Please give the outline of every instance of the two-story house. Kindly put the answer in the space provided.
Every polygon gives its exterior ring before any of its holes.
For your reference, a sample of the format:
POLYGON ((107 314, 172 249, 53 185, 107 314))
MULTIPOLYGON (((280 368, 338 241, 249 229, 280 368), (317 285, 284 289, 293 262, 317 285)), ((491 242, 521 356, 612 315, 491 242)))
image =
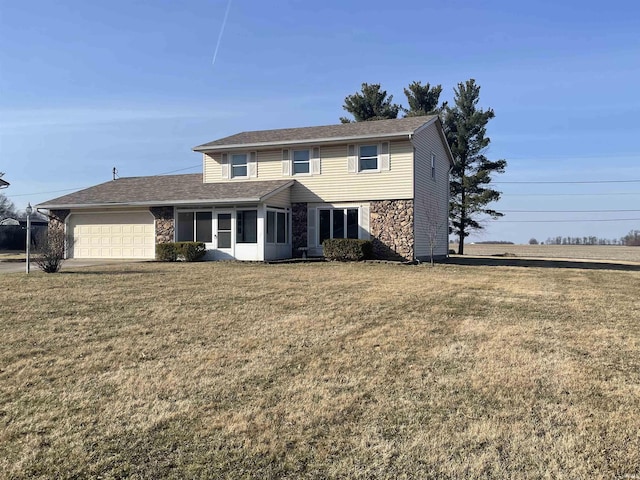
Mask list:
POLYGON ((336 125, 244 132, 194 147, 203 155, 203 174, 193 174, 121 178, 42 203, 37 207, 49 210, 51 229, 64 229, 69 239, 68 256, 78 258, 155 258, 155 244, 170 241, 203 241, 206 245, 211 259, 270 260, 306 255, 322 255, 322 242, 328 238, 349 238, 372 239, 376 257, 411 260, 429 258, 433 247, 434 256, 446 256, 448 244, 449 171, 453 161, 438 116, 425 116, 336 125))

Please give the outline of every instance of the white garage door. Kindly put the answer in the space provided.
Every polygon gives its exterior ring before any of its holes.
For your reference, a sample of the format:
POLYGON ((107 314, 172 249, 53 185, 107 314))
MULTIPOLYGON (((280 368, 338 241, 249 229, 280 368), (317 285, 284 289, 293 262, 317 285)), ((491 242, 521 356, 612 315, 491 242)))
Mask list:
POLYGON ((73 258, 92 258, 153 259, 155 254, 155 237, 154 218, 150 212, 136 212, 134 213, 109 213, 75 214, 71 215, 69 227, 73 234, 73 258))

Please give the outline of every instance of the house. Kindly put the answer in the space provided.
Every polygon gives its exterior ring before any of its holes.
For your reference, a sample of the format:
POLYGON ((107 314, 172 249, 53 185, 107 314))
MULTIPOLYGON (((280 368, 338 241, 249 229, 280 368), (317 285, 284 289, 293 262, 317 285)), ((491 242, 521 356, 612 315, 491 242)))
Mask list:
POLYGON ((203 174, 121 178, 42 203, 37 207, 49 210, 51 229, 63 229, 73 241, 69 243, 67 256, 79 258, 154 258, 156 244, 171 241, 200 241, 206 244, 210 259, 266 260, 322 255, 322 241, 328 238, 349 238, 372 239, 376 257, 411 260, 429 258, 433 247, 434 256, 447 256, 448 228, 449 171, 453 160, 439 119, 436 115, 336 125, 244 132, 197 146, 193 150, 203 155, 203 174))
POLYGON ((0 172, 0 189, 2 189, 7 188, 10 184, 10 183, 1 178, 4 174, 5 173, 0 172))

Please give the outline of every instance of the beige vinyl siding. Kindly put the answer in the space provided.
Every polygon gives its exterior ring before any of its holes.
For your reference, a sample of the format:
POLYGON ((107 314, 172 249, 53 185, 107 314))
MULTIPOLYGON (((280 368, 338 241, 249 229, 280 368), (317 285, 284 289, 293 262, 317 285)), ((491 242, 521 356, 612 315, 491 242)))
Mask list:
POLYGON ((414 134, 413 141, 416 153, 415 176, 415 188, 416 192, 414 210, 415 257, 420 258, 428 257, 430 253, 429 233, 433 224, 437 225, 437 239, 434 250, 434 256, 446 255, 448 251, 448 212, 449 190, 449 163, 446 148, 442 141, 435 124, 432 124, 414 134), (434 181, 431 172, 431 153, 435 153, 436 176, 434 181))
POLYGON ((291 188, 285 188, 285 189, 270 197, 265 200, 265 204, 268 206, 272 206, 285 208, 289 208, 291 205, 291 196, 290 194, 291 188))
MULTIPOLYGON (((413 148, 409 139, 390 142, 390 170, 377 172, 347 173, 347 144, 320 146, 321 175, 300 175, 282 176, 282 149, 258 151, 258 172, 257 181, 291 178, 298 182, 291 188, 291 202, 312 202, 361 201, 395 199, 410 199, 413 195, 413 148)), ((229 181, 222 178, 221 153, 205 154, 205 182, 215 183, 229 181)), ((241 181, 252 181, 255 179, 244 179, 241 181)), ((365 142, 369 144, 376 142, 365 142)))

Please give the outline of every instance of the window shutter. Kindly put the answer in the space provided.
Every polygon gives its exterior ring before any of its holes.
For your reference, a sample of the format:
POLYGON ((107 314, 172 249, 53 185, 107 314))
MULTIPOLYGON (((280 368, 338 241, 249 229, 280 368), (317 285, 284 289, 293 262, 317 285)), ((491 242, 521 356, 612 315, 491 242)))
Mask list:
POLYGON ((310 166, 311 174, 315 175, 319 175, 321 173, 321 169, 320 148, 318 147, 313 147, 311 153, 310 166))
POLYGON ((257 171, 257 152, 250 152, 249 154, 249 158, 247 167, 248 173, 248 177, 253 178, 257 177, 258 172, 257 171))
POLYGON ((290 176, 292 171, 291 166, 290 155, 290 151, 287 149, 283 149, 282 152, 282 172, 283 176, 290 176))
POLYGON ((312 248, 316 246, 316 208, 312 207, 309 207, 307 213, 307 244, 308 248, 312 248))
POLYGON ((356 173, 358 169, 357 170, 358 158, 356 152, 356 145, 348 145, 347 168, 348 173, 356 173))
POLYGON ((390 170, 390 159, 389 146, 389 142, 383 142, 380 146, 380 153, 379 158, 380 164, 380 168, 382 171, 386 171, 390 170))
POLYGON ((359 235, 359 239, 364 240, 370 240, 370 208, 369 204, 365 204, 360 206, 360 220, 359 235))
POLYGON ((222 178, 227 179, 230 177, 230 170, 229 166, 228 155, 227 153, 223 153, 221 156, 221 168, 222 178))

